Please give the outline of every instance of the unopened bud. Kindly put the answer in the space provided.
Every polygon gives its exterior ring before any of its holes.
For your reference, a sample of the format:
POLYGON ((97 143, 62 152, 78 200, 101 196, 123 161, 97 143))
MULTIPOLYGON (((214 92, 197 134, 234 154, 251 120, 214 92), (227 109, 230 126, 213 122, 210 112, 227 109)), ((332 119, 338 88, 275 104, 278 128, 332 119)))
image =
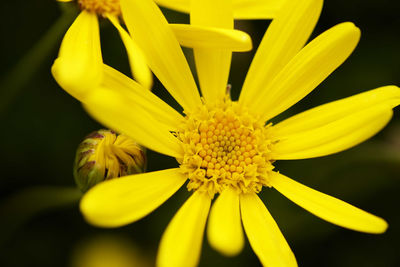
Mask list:
POLYGON ((77 150, 73 171, 75 180, 80 190, 84 192, 100 182, 111 179, 132 174, 141 173, 145 171, 146 163, 146 156, 143 148, 130 138, 124 135, 120 135, 110 130, 98 130, 87 136, 80 144, 77 150))

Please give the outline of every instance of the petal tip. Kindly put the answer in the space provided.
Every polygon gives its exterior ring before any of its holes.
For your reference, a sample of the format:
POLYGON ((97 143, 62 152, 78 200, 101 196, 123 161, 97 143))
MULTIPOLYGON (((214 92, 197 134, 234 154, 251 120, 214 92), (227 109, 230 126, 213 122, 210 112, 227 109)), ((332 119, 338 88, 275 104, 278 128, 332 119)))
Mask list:
POLYGON ((370 233, 375 234, 382 234, 386 232, 389 226, 387 222, 383 218, 377 217, 377 223, 375 227, 370 233))

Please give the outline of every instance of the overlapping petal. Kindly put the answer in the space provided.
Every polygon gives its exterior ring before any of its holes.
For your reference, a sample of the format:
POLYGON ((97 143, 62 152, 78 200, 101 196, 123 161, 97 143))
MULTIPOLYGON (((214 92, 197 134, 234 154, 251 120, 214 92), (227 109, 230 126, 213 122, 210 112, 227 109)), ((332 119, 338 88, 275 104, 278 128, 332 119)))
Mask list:
POLYGON ((133 77, 144 87, 148 89, 151 89, 153 82, 152 78, 152 74, 147 65, 146 61, 145 56, 141 50, 138 46, 129 35, 121 26, 118 20, 118 18, 112 15, 108 15, 107 17, 116 28, 119 32, 119 33, 127 51, 129 61, 133 77))
POLYGON ((82 11, 70 27, 65 35, 60 48, 59 55, 52 67, 52 74, 61 87, 74 97, 81 101, 85 98, 85 94, 95 86, 99 84, 102 78, 102 59, 100 43, 99 27, 97 17, 95 14, 86 11, 82 11))
MULTIPOLYGON (((285 1, 283 0, 232 0, 234 17, 236 19, 267 19, 274 18, 285 1)), ((156 3, 162 6, 175 10, 186 13, 190 13, 191 6, 190 5, 190 0, 155 0, 156 3)))
POLYGON ((183 156, 183 150, 180 142, 170 131, 166 126, 154 118, 154 116, 140 106, 133 105, 129 98, 108 89, 103 89, 99 87, 86 97, 85 107, 92 116, 109 128, 121 133, 125 134, 133 139, 142 145, 160 153, 179 158, 183 156))
POLYGON ((174 109, 150 91, 146 89, 128 77, 116 70, 106 65, 103 65, 103 80, 101 84, 101 87, 117 93, 127 99, 132 107, 134 108, 138 106, 145 110, 150 114, 158 121, 166 126, 170 131, 174 130, 175 131, 184 118, 174 109))
POLYGON ((124 20, 131 35, 134 36, 135 40, 144 53, 151 69, 165 87, 184 109, 189 111, 201 104, 200 96, 186 60, 177 40, 171 28, 159 9, 152 0, 121 0, 121 7, 124 20))
MULTIPOLYGON (((193 50, 194 52, 195 62, 201 90, 204 98, 207 103, 215 103, 222 100, 225 95, 229 74, 232 55, 232 51, 224 49, 216 49, 199 47, 195 46, 193 50)), ((210 27, 215 27, 227 29, 233 29, 233 21, 232 0, 221 0, 217 1, 213 0, 191 0, 191 6, 190 19, 191 25, 210 27)))
POLYGON ((182 175, 179 169, 168 169, 168 170, 132 175, 110 180, 99 184, 88 191, 83 197, 80 204, 80 208, 86 220, 94 225, 105 227, 115 227, 122 226, 137 220, 147 215, 163 203, 181 187, 186 180, 186 176, 182 175))
POLYGON ((301 159, 318 157, 335 153, 342 151, 358 144, 373 136, 383 128, 389 121, 393 113, 390 105, 385 104, 381 104, 347 115, 342 118, 320 126, 304 131, 298 132, 294 132, 290 135, 282 137, 274 147, 272 157, 275 159, 301 159))
POLYGON ((241 222, 239 202, 239 195, 231 188, 226 188, 220 195, 214 203, 211 209, 210 216, 208 223, 207 234, 211 246, 222 253, 228 256, 233 256, 240 253, 244 245, 244 237, 241 222))
POLYGON ((313 40, 296 55, 274 79, 271 83, 262 89, 258 95, 253 101, 251 108, 255 114, 259 114, 265 121, 277 115, 299 101, 317 86, 338 67, 343 63, 355 48, 360 38, 360 31, 353 23, 347 22, 337 25, 326 31, 313 40))
POLYGON ((201 48, 224 49, 231 51, 237 52, 241 52, 248 51, 252 49, 252 41, 250 36, 246 33, 242 31, 237 30, 220 28, 216 27, 210 27, 190 25, 186 24, 170 24, 170 25, 176 36, 180 44, 187 47, 192 48, 196 47, 201 48))
POLYGON ((271 177, 270 181, 272 186, 292 201, 315 215, 327 221, 343 227, 358 231, 370 233, 380 233, 385 232, 388 226, 386 222, 383 219, 362 210, 340 200, 317 191, 301 184, 279 173, 275 173, 271 177))
POLYGON ((252 62, 244 83, 239 100, 240 104, 251 106, 254 100, 259 98, 260 91, 268 93, 267 89, 274 78, 283 68, 297 53, 304 45, 309 37, 315 26, 319 17, 322 7, 322 0, 301 0, 297 1, 286 1, 277 15, 268 28, 252 62))
POLYGON ((294 133, 298 133, 317 128, 341 119, 347 116, 380 104, 387 104, 390 109, 400 104, 400 89, 396 86, 385 86, 349 97, 319 106, 293 116, 273 126, 273 130, 275 135, 283 138, 294 133))
POLYGON ((179 266, 192 267, 197 266, 200 256, 204 230, 211 203, 211 200, 208 195, 199 192, 195 192, 178 211, 168 226, 162 237, 157 257, 157 267, 175 267, 179 266))
POLYGON ((263 203, 255 193, 250 194, 244 194, 240 195, 240 205, 243 224, 246 234, 253 249, 259 258, 263 266, 286 267, 291 266, 295 267, 297 264, 295 257, 276 223, 263 203))

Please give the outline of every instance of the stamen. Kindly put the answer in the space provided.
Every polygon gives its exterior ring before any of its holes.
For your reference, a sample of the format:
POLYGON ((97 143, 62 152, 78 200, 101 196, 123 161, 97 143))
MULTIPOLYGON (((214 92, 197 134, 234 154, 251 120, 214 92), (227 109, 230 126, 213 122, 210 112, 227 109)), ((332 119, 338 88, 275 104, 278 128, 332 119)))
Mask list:
POLYGON ((212 197, 217 193, 219 193, 228 186, 234 188, 238 193, 259 192, 263 186, 268 186, 268 177, 273 168, 272 161, 270 157, 270 147, 272 143, 269 132, 269 128, 241 108, 227 97, 224 101, 213 107, 202 106, 195 112, 186 116, 186 122, 178 133, 178 137, 183 141, 185 154, 180 166, 184 173, 189 177, 188 190, 198 190, 206 192, 212 197))

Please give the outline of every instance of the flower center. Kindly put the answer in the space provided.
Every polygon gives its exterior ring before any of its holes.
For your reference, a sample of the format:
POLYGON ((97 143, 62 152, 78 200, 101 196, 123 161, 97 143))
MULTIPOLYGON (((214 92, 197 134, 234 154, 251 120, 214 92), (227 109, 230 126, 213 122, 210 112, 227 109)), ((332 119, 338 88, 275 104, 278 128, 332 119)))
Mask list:
POLYGON ((118 0, 78 0, 78 3, 81 9, 84 10, 95 13, 104 17, 108 14, 117 16, 121 14, 120 5, 120 1, 118 0))
POLYGON ((235 189, 238 193, 259 192, 263 186, 268 186, 268 177, 273 168, 270 150, 272 143, 269 132, 269 125, 265 126, 263 122, 259 121, 226 97, 223 102, 211 108, 204 105, 192 114, 187 114, 185 123, 177 134, 184 144, 184 155, 180 167, 190 180, 188 184, 188 190, 198 190, 206 192, 212 197, 229 186, 235 189))

